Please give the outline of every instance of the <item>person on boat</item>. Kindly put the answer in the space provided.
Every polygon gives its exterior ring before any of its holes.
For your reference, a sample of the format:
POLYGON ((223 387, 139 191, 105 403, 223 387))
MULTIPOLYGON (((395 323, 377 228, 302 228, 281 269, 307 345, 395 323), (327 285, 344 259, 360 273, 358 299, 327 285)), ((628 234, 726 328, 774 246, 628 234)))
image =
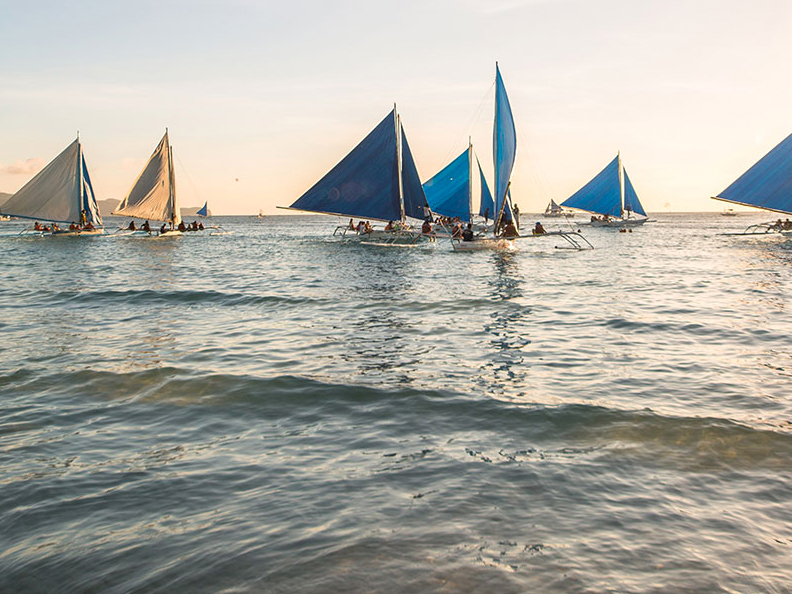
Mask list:
POLYGON ((489 207, 487 207, 484 212, 485 225, 486 224, 488 224, 489 212, 489 207))
POLYGON ((186 231, 186 227, 183 221, 181 221, 177 227, 180 232, 184 232, 186 231))
POLYGON ((430 207, 429 207, 428 203, 425 203, 423 207, 424 220, 427 221, 431 221, 433 217, 433 214, 430 207))
POLYGON ((35 221, 34 228, 34 230, 43 230, 43 229, 39 222, 37 221, 35 221))
POLYGON ((150 232, 150 225, 148 220, 147 220, 142 224, 141 229, 142 230, 148 232, 150 232))
POLYGON ((462 232, 462 240, 466 242, 470 242, 474 240, 474 233, 472 229, 472 223, 469 222, 466 227, 462 232))
POLYGON ((84 230, 93 230, 95 229, 92 223, 89 220, 83 227, 84 230))
POLYGON ((774 223, 773 228, 777 230, 781 230, 783 228, 783 224, 780 218, 774 223))
POLYGON ((429 220, 425 220, 422 224, 421 230, 422 234, 428 235, 432 234, 433 229, 432 226, 431 222, 429 220))
POLYGON ((198 230, 201 231, 205 230, 204 229, 204 227, 202 223, 203 222, 199 222, 198 230))
POLYGON ((519 232, 520 224, 520 211, 516 202, 513 206, 513 213, 515 222, 515 226, 519 232))
POLYGON ((546 231, 541 222, 536 222, 533 230, 533 234, 536 235, 541 235, 546 233, 546 231))
POLYGON ((784 230, 788 230, 792 229, 792 222, 788 217, 786 220, 785 218, 784 224, 783 226, 784 230))
POLYGON ((502 231, 501 236, 505 238, 512 238, 519 237, 519 233, 516 227, 511 219, 507 219, 506 223, 502 231))
POLYGON ((77 223, 72 222, 69 227, 69 231, 74 231, 79 230, 79 227, 75 224, 77 223))
POLYGON ((462 230, 461 226, 457 223, 453 225, 451 236, 452 234, 452 238, 461 238, 462 234, 462 230))
POLYGON ((350 218, 347 228, 349 230, 355 230, 355 226, 352 218, 350 218))
POLYGON ((51 229, 53 233, 59 232, 61 231, 57 223, 55 222, 53 222, 52 227, 52 229, 51 229))
POLYGON ((394 229, 394 225, 393 221, 388 221, 388 222, 384 229, 386 231, 393 231, 394 229))
POLYGON ((364 222, 363 220, 359 220, 355 228, 356 232, 359 233, 363 232, 364 222))
POLYGON ((162 227, 160 228, 159 233, 162 234, 166 233, 167 229, 166 223, 163 223, 162 227))
POLYGON ((86 226, 87 219, 87 215, 86 210, 82 209, 80 215, 80 225, 84 227, 86 226))
POLYGON ((127 229, 131 231, 135 231, 136 230, 136 226, 134 220, 132 220, 129 224, 127 228, 127 229))

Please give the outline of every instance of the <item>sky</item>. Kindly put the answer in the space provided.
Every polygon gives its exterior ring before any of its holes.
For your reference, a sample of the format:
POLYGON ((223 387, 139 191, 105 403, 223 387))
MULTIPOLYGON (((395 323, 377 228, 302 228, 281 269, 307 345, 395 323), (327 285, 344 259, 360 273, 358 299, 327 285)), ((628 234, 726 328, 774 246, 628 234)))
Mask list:
POLYGON ((348 153, 396 104, 423 182, 466 149, 469 135, 491 183, 495 61, 499 63, 517 125, 517 159, 512 177, 512 195, 524 213, 542 211, 550 200, 563 201, 603 168, 619 152, 647 212, 723 210, 725 204, 710 200, 792 131, 792 3, 785 0, 399 0, 347 0, 270 2, 265 0, 85 0, 67 2, 0 0, 0 192, 15 192, 79 134, 98 198, 123 199, 168 126, 176 164, 177 186, 182 207, 208 203, 214 214, 280 213, 348 153))

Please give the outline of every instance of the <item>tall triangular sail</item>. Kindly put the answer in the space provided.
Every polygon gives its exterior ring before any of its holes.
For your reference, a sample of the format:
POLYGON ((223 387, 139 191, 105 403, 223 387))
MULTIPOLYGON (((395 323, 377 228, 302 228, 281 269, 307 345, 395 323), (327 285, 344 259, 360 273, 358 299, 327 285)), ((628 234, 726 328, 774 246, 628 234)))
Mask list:
POLYGON ((496 79, 495 118, 493 140, 493 150, 495 174, 495 212, 493 216, 497 220, 499 213, 503 212, 503 218, 511 218, 510 205, 507 196, 508 187, 516 156, 516 131, 513 116, 505 87, 499 69, 496 63, 496 79))
POLYGON ((200 216, 204 217, 208 216, 208 202, 205 202, 204 206, 197 211, 197 215, 200 216))
POLYGON ((621 189, 619 179, 619 158, 618 156, 590 181, 579 190, 562 203, 563 207, 579 209, 603 215, 618 217, 622 215, 621 189))
POLYGON ((481 197, 480 202, 479 215, 483 217, 486 216, 489 220, 496 216, 494 205, 494 201, 479 161, 476 156, 476 161, 479 173, 480 181, 480 193, 481 197))
POLYGON ((467 149, 429 180, 422 185, 428 202, 433 212, 448 217, 457 217, 466 222, 470 220, 470 175, 469 150, 467 149))
POLYGON ((43 169, 7 201, 3 207, 4 214, 25 218, 66 223, 79 223, 84 210, 85 220, 95 225, 101 225, 102 221, 79 140, 76 139, 43 169))
POLYGON ((113 212, 114 215, 127 216, 150 220, 170 222, 177 226, 181 221, 181 216, 176 196, 175 179, 173 171, 172 153, 166 132, 130 191, 124 199, 113 212))
POLYGON ((632 212, 646 217, 647 215, 628 176, 625 168, 623 168, 624 180, 624 204, 623 208, 625 212, 632 212))
POLYGON ((421 219, 425 198, 414 161, 403 131, 397 137, 397 130, 402 130, 395 108, 342 160, 288 208, 325 214, 351 216, 386 221, 400 220, 404 215, 421 219))
POLYGON ((715 198, 720 200, 743 205, 751 206, 792 215, 792 135, 789 135, 715 198))

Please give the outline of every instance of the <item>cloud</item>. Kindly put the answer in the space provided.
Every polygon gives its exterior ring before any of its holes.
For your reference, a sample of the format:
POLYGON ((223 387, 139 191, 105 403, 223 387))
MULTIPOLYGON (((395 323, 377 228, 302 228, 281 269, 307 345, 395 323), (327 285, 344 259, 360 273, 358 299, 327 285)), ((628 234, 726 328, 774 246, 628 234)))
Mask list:
POLYGON ((44 166, 45 162, 43 158, 31 158, 23 162, 21 161, 16 161, 9 165, 4 165, 0 164, 0 173, 15 175, 30 175, 36 173, 44 166))

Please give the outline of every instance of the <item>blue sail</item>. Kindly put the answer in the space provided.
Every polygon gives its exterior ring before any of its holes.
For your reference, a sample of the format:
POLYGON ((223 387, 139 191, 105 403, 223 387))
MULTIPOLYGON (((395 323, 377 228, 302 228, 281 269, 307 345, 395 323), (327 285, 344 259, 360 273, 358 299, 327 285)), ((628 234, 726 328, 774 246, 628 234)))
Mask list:
POLYGON ((630 211, 647 217, 647 215, 627 174, 625 167, 624 170, 624 211, 630 211))
POLYGON ((579 209, 599 214, 617 217, 621 217, 621 195, 619 177, 619 158, 618 156, 590 181, 579 190, 562 203, 563 207, 579 209))
MULTIPOLYGON (((406 136, 400 125, 401 131, 402 155, 402 190, 405 216, 417 219, 423 219, 423 207, 428 203, 421 183, 415 162, 408 144, 406 136)), ((396 200, 398 205, 398 188, 397 190, 396 200)))
POLYGON ((481 191, 479 215, 483 217, 486 215, 487 219, 492 219, 496 216, 494 206, 494 202, 479 161, 476 157, 480 178, 481 191))
POLYGON ((289 208, 313 212, 350 216, 388 221, 401 219, 401 203, 399 197, 396 137, 396 113, 394 109, 342 160, 313 186, 292 204, 289 208))
POLYGON ((433 212, 449 217, 457 217, 466 222, 470 222, 470 182, 469 149, 467 149, 429 180, 422 185, 428 202, 433 212))
POLYGON ((81 162, 83 182, 83 186, 81 194, 81 210, 84 210, 86 214, 86 221, 94 225, 99 226, 103 224, 89 174, 84 155, 81 150, 81 162))
MULTIPOLYGON (((495 122, 494 127, 493 144, 495 175, 495 212, 492 218, 497 218, 506 197, 507 190, 516 155, 516 131, 513 117, 505 87, 497 63, 496 66, 495 122)), ((511 216, 510 211, 503 216, 511 216)))
POLYGON ((204 206, 200 209, 197 211, 197 215, 200 216, 204 217, 208 216, 208 202, 205 202, 204 206))
POLYGON ((789 135, 715 198, 739 204, 757 207, 788 214, 792 214, 792 135, 789 135))

